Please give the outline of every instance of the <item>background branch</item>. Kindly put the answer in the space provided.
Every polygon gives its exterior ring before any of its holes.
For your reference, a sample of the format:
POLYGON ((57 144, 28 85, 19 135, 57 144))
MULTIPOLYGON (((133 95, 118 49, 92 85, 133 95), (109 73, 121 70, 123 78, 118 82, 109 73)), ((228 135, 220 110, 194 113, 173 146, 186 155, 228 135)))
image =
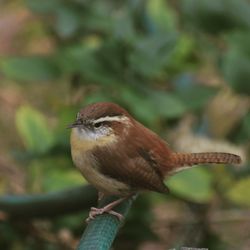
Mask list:
POLYGON ((96 191, 92 186, 86 185, 62 191, 47 193, 49 194, 27 195, 10 195, 4 196, 0 198, 0 211, 6 213, 9 218, 28 219, 35 217, 47 217, 58 216, 63 214, 76 212, 85 209, 87 209, 95 203, 97 199, 97 195, 96 191))

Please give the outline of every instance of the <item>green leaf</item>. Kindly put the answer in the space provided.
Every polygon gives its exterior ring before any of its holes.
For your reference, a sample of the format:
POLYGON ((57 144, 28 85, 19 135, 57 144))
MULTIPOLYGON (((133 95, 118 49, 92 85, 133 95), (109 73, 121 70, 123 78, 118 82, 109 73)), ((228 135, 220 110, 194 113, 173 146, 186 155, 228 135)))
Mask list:
POLYGON ((225 77, 227 81, 232 87, 234 89, 239 92, 243 94, 250 94, 250 83, 249 85, 250 77, 250 48, 249 50, 250 37, 249 33, 239 32, 229 36, 229 48, 230 48, 226 54, 223 59, 223 72, 225 77))
POLYGON ((171 192, 175 193, 180 196, 191 201, 202 203, 204 203, 209 202, 212 197, 213 193, 212 186, 212 178, 210 173, 205 169, 200 167, 196 167, 188 170, 183 171, 175 175, 169 179, 165 182, 170 189, 171 192))
POLYGON ((148 13, 149 16, 155 25, 155 27, 154 28, 159 31, 165 31, 174 30, 174 29, 176 25, 176 18, 173 11, 168 6, 166 1, 164 0, 150 0, 146 1, 146 6, 148 13))
POLYGON ((121 95, 121 99, 125 102, 128 107, 130 107, 137 119, 150 126, 153 126, 157 119, 161 117, 168 118, 177 118, 181 116, 186 110, 185 106, 179 98, 175 94, 171 93, 157 91, 150 88, 145 87, 144 93, 139 93, 131 88, 125 87, 120 90, 121 95))
POLYGON ((248 140, 250 137, 250 113, 248 113, 243 119, 243 129, 244 135, 248 140))
POLYGON ((57 60, 63 72, 70 74, 80 71, 87 72, 95 69, 96 62, 95 61, 94 55, 95 47, 94 48, 92 44, 90 44, 86 42, 84 43, 70 46, 60 51, 59 52, 57 56, 57 60))
POLYGON ((180 86, 176 86, 175 92, 176 96, 180 99, 185 106, 186 110, 199 110, 203 108, 208 103, 209 99, 213 97, 219 89, 215 88, 209 87, 196 84, 193 84, 194 79, 183 75, 179 80, 179 84, 175 84, 180 86))
POLYGON ((136 93, 133 89, 126 87, 122 88, 121 88, 120 92, 121 96, 120 98, 126 105, 133 113, 138 120, 150 126, 153 126, 154 121, 159 117, 158 113, 154 109, 154 104, 153 106, 152 101, 148 96, 144 96, 140 93, 136 93))
POLYGON ((32 11, 42 13, 49 13, 60 7, 61 1, 59 0, 41 1, 42 0, 27 0, 25 1, 29 8, 31 8, 32 11))
POLYGON ((187 23, 192 23, 193 26, 199 28, 203 32, 207 32, 215 34, 234 29, 245 28, 249 28, 250 22, 250 10, 248 1, 244 0, 237 0, 239 1, 231 0, 219 0, 215 1, 207 0, 183 0, 181 5, 182 9, 182 16, 186 19, 187 23))
POLYGON ((184 114, 184 113, 186 110, 186 108, 180 98, 178 98, 175 94, 171 93, 169 93, 156 91, 152 93, 151 98, 153 98, 154 102, 155 109, 158 114, 166 118, 177 118, 184 114))
POLYGON ((106 95, 105 90, 101 89, 99 90, 101 91, 97 91, 95 92, 90 95, 86 96, 86 98, 84 100, 84 105, 87 105, 92 103, 101 102, 111 101, 111 97, 107 94, 106 95))
POLYGON ((243 179, 242 179, 234 184, 228 192, 227 194, 227 198, 231 201, 239 205, 248 206, 250 206, 250 177, 248 177, 243 179))
POLYGON ((60 72, 56 65, 48 58, 42 57, 30 56, 32 57, 21 57, 7 58, 3 59, 0 63, 0 70, 3 74, 12 79, 18 80, 29 81, 34 81, 38 80, 41 81, 45 81, 52 80, 60 76, 60 72))
POLYGON ((197 43, 196 45, 195 40, 193 37, 181 34, 176 42, 176 44, 173 51, 169 65, 167 66, 167 70, 170 75, 172 73, 176 74, 176 72, 184 72, 186 68, 187 69, 194 68, 195 64, 197 63, 193 56, 196 52, 197 48, 196 49, 197 43))
POLYGON ((81 173, 74 168, 66 170, 62 170, 58 167, 53 167, 55 168, 51 169, 45 173, 44 172, 43 184, 42 184, 44 192, 60 190, 64 188, 69 188, 75 186, 81 185, 87 182, 85 180, 82 176, 81 173))
POLYGON ((16 117, 16 126, 19 133, 27 149, 28 150, 33 153, 44 153, 48 151, 52 146, 54 142, 53 134, 52 133, 48 126, 45 118, 40 112, 29 106, 22 106, 17 110, 16 117))
POLYGON ((56 30, 61 37, 68 37, 72 36, 76 32, 80 25, 81 21, 81 19, 77 9, 71 8, 69 7, 71 6, 62 6, 56 10, 56 19, 55 26, 56 30))
POLYGON ((117 66, 115 62, 119 61, 120 52, 116 53, 116 49, 112 48, 108 51, 104 48, 99 48, 99 43, 98 39, 95 41, 91 40, 91 43, 86 43, 77 46, 73 46, 66 50, 62 53, 58 55, 58 62, 61 67, 63 72, 72 73, 78 72, 83 75, 84 79, 95 82, 100 83, 104 83, 108 84, 113 83, 117 83, 121 77, 120 73, 115 71, 118 69, 113 69, 111 61, 113 60, 113 64, 117 66), (116 76, 116 75, 118 75, 118 80, 116 76), (106 59, 110 62, 105 61, 106 59))
POLYGON ((172 33, 167 34, 156 34, 149 36, 137 39, 134 44, 134 51, 130 54, 129 58, 129 62, 134 71, 147 78, 159 76, 170 61, 170 60, 176 40, 176 34, 172 33))
POLYGON ((70 153, 67 155, 63 155, 39 158, 34 160, 30 163, 28 168, 30 177, 30 189, 34 192, 41 192, 41 191, 45 192, 59 190, 65 188, 84 184, 86 182, 79 171, 75 167, 70 157, 70 153))

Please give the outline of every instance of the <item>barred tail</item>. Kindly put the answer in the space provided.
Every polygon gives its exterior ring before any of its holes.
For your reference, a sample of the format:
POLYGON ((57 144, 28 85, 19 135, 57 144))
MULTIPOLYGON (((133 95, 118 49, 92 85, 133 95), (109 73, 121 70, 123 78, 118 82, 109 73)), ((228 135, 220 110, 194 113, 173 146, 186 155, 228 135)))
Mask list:
POLYGON ((173 153, 172 159, 176 167, 190 166, 198 164, 210 163, 223 164, 240 164, 241 162, 241 157, 237 155, 228 153, 214 152, 207 152, 203 153, 173 153))

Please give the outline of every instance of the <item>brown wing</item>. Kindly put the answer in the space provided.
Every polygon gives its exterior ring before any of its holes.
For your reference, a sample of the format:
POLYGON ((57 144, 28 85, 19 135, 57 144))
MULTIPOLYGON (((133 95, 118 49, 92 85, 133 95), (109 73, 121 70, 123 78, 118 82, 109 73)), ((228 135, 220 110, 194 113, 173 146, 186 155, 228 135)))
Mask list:
MULTIPOLYGON (((140 134, 136 133, 129 136, 121 144, 119 142, 120 148, 110 147, 106 147, 105 150, 97 147, 94 152, 95 157, 98 157, 98 159, 100 170, 103 174, 123 182, 135 189, 145 190, 150 190, 164 193, 168 192, 168 188, 164 184, 163 180, 164 176, 164 167, 161 163, 161 158, 157 153, 161 154, 161 150, 166 154, 165 143, 155 143, 156 135, 150 132, 149 136, 142 136, 146 133, 140 134)), ((142 132, 141 128, 139 131, 142 132)))

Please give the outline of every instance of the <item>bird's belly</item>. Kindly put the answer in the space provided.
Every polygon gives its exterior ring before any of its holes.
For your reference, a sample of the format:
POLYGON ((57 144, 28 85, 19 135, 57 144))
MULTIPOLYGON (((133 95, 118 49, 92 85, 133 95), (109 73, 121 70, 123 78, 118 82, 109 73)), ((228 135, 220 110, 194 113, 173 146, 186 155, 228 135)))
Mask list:
POLYGON ((131 191, 130 187, 124 183, 104 175, 98 170, 98 165, 95 160, 91 153, 85 152, 87 153, 83 153, 79 151, 73 151, 72 154, 72 158, 75 164, 82 174, 86 180, 101 192, 105 193, 106 194, 124 196, 128 195, 131 191))

